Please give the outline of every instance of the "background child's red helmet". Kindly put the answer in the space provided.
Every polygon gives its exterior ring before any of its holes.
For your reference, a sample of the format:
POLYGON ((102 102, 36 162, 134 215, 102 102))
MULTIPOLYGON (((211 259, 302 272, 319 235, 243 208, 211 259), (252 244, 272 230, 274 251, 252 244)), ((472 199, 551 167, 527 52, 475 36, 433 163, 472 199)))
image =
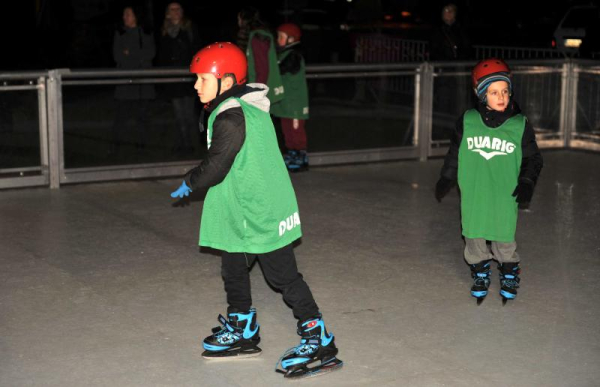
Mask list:
POLYGON ((217 79, 221 79, 226 74, 234 74, 236 79, 237 84, 241 84, 247 81, 247 61, 246 56, 243 51, 234 44, 230 42, 216 42, 205 47, 196 53, 190 65, 190 72, 195 73, 212 73, 217 79))
POLYGON ((296 24, 292 23, 287 23, 280 25, 277 29, 278 32, 283 32, 289 37, 293 37, 295 41, 299 41, 301 37, 302 34, 300 29, 296 24))
POLYGON ((510 74, 510 69, 506 63, 502 60, 497 58, 491 58, 489 59, 482 60, 472 69, 472 83, 474 88, 476 88, 482 79, 496 73, 504 73, 508 75, 510 74))
POLYGON ((486 102, 486 97, 487 89, 491 83, 498 81, 504 81, 508 83, 511 96, 512 93, 511 70, 503 60, 496 58, 490 58, 481 61, 472 69, 472 79, 473 89, 480 101, 486 102))

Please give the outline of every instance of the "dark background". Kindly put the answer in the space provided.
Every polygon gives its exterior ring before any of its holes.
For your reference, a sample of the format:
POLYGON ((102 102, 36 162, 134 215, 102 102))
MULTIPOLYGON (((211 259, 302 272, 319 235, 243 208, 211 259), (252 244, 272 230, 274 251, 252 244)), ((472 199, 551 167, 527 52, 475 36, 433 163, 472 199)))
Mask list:
MULTIPOLYGON (((340 51, 335 60, 351 61, 352 36, 363 33, 380 33, 399 36, 409 39, 427 40, 432 27, 440 23, 441 9, 448 1, 386 0, 305 0, 244 1, 225 0, 221 1, 181 1, 186 13, 198 27, 203 45, 218 40, 234 40, 237 28, 236 15, 242 6, 252 4, 261 10, 266 21, 273 27, 284 21, 292 21, 317 29, 312 32, 315 42, 304 40, 305 45, 321 45, 321 54, 306 58, 308 62, 331 62, 330 50, 340 51), (349 30, 341 30, 340 25, 349 25, 349 30), (409 16, 401 16, 402 11, 410 12, 409 16)), ((121 19, 123 6, 140 5, 151 11, 147 21, 156 33, 162 24, 165 8, 169 1, 159 0, 28 0, 3 4, 6 23, 2 23, 2 60, 0 66, 2 70, 22 70, 60 68, 100 68, 113 67, 111 48, 114 31, 121 19)), ((526 1, 522 0, 486 1, 465 0, 453 2, 459 7, 458 20, 468 29, 473 45, 488 45, 551 48, 553 30, 570 6, 590 3, 598 5, 599 1, 559 1, 553 4, 547 1, 526 1)))

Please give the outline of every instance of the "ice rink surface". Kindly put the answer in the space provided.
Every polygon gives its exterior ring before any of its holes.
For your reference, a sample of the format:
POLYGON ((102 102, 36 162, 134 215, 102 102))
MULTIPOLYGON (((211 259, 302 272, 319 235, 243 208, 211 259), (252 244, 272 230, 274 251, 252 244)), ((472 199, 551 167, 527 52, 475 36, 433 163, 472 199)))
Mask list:
MULTIPOLYGON (((299 202, 304 237, 296 249, 299 267, 315 296, 329 330, 334 333, 344 366, 340 371, 299 383, 308 386, 600 386, 600 155, 565 151, 544 151, 545 165, 530 209, 519 213, 517 240, 522 261, 522 285, 517 299, 502 307, 495 264, 490 294, 480 307, 470 295, 470 272, 462 257, 458 195, 455 190, 439 205, 432 193, 443 160, 415 161, 319 168, 292 177, 299 202)), ((210 363, 201 357, 201 343, 226 307, 218 255, 198 250, 197 243, 202 202, 198 197, 177 207, 168 194, 180 185, 179 179, 62 186, 61 190, 31 189, 0 191, 0 386, 281 386, 290 383, 273 371, 280 354, 299 342, 291 310, 265 282, 258 264, 252 271, 253 297, 261 329, 263 355, 243 361, 210 363)))

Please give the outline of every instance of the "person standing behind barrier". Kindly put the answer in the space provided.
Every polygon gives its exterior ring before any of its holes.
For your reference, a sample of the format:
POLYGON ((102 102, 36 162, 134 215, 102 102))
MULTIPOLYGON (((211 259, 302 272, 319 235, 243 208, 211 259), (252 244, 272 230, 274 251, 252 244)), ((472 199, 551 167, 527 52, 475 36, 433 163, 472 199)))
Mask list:
MULTIPOLYGON (((164 22, 161 31, 158 61, 159 66, 178 67, 187 67, 198 47, 198 31, 190 20, 185 17, 182 5, 178 2, 172 2, 167 5, 164 22)), ((180 82, 165 84, 162 90, 162 96, 170 99, 173 106, 175 116, 179 131, 176 145, 173 151, 191 155, 194 151, 192 143, 192 131, 197 130, 198 124, 195 112, 195 102, 193 96, 189 95, 189 84, 180 82)))
POLYGON ((238 14, 238 24, 239 28, 237 40, 237 44, 246 54, 248 62, 248 83, 262 83, 267 85, 269 89, 267 96, 272 105, 278 102, 284 98, 284 90, 278 65, 274 38, 267 26, 262 20, 258 9, 251 7, 245 7, 238 14))
POLYGON ((458 121, 435 191, 435 197, 439 201, 458 183, 460 191, 462 234, 465 240, 464 259, 469 264, 473 281, 470 294, 477 299, 478 304, 487 296, 490 280, 492 259, 497 259, 501 285, 500 294, 504 301, 515 299, 520 283, 520 258, 516 251, 515 233, 519 206, 527 206, 531 201, 536 183, 543 165, 543 160, 537 144, 534 129, 522 113, 513 96, 513 86, 509 67, 501 59, 491 58, 479 62, 472 70, 473 89, 479 101, 477 107, 467 110, 458 121), (491 251, 486 242, 491 242, 491 251))
MULTIPOLYGON (((139 9, 128 6, 123 9, 122 24, 115 33, 113 43, 113 57, 119 69, 128 70, 144 69, 152 67, 152 60, 156 54, 154 39, 151 33, 144 29, 143 12, 139 9)), ((155 90, 153 85, 145 84, 121 85, 115 87, 115 98, 118 103, 112 130, 112 138, 109 153, 118 153, 123 136, 121 134, 124 130, 127 119, 133 114, 135 115, 137 130, 136 148, 143 149, 147 143, 147 123, 148 101, 155 98, 155 90)))
POLYGON ((305 128, 305 123, 308 118, 308 91, 305 72, 305 63, 300 47, 301 29, 293 23, 286 23, 279 26, 277 30, 278 57, 279 67, 285 92, 284 99, 271 106, 271 115, 280 118, 286 151, 284 158, 285 164, 290 172, 308 170, 307 139, 305 128))
POLYGON ((471 44, 466 31, 456 19, 457 13, 457 7, 453 4, 448 4, 442 8, 442 24, 433 30, 430 39, 430 44, 429 55, 431 61, 436 61, 468 60, 471 56, 471 44))
MULTIPOLYGON (((429 44, 429 57, 431 61, 462 61, 470 59, 471 55, 471 44, 466 31, 456 18, 458 10, 455 4, 448 4, 442 8, 442 23, 432 31, 429 44)), ((436 95, 438 104, 442 104, 445 107, 444 112, 454 116, 463 111, 465 103, 468 103, 469 90, 466 78, 461 76, 457 77, 451 75, 446 77, 438 77, 436 81, 438 85, 436 95)), ((457 66, 453 70, 460 72, 464 71, 463 67, 457 66)))

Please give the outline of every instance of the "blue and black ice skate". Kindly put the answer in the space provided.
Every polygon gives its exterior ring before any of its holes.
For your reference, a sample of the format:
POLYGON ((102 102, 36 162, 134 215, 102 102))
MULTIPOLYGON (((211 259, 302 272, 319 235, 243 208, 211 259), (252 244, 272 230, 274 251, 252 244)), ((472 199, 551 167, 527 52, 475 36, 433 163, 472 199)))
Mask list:
POLYGON ((284 155, 284 161, 289 172, 297 172, 308 171, 309 167, 308 159, 308 155, 306 151, 302 150, 288 150, 284 155))
POLYGON ((260 342, 259 327, 256 316, 256 311, 253 307, 248 313, 229 313, 227 320, 220 314, 218 319, 222 326, 213 328, 213 334, 204 339, 203 344, 204 351, 202 355, 204 358, 213 360, 218 359, 227 359, 258 356, 263 351, 257 346, 260 342))
POLYGON ((299 345, 290 349, 285 352, 276 365, 276 372, 282 373, 287 378, 300 378, 316 376, 339 369, 343 366, 343 362, 336 357, 338 350, 335 345, 333 334, 327 332, 321 316, 316 317, 303 321, 298 324, 298 333, 301 337, 301 341, 299 345))
POLYGON ((502 298, 503 305, 507 305, 506 304, 508 300, 514 300, 517 294, 517 290, 520 284, 520 276, 519 278, 520 270, 519 263, 507 262, 509 263, 503 263, 498 265, 500 279, 500 283, 501 287, 500 294, 502 298))
POLYGON ((477 299, 477 305, 480 305, 488 294, 488 290, 490 283, 490 264, 491 260, 487 260, 478 263, 470 265, 471 273, 472 278, 474 282, 471 288, 471 295, 477 299))

